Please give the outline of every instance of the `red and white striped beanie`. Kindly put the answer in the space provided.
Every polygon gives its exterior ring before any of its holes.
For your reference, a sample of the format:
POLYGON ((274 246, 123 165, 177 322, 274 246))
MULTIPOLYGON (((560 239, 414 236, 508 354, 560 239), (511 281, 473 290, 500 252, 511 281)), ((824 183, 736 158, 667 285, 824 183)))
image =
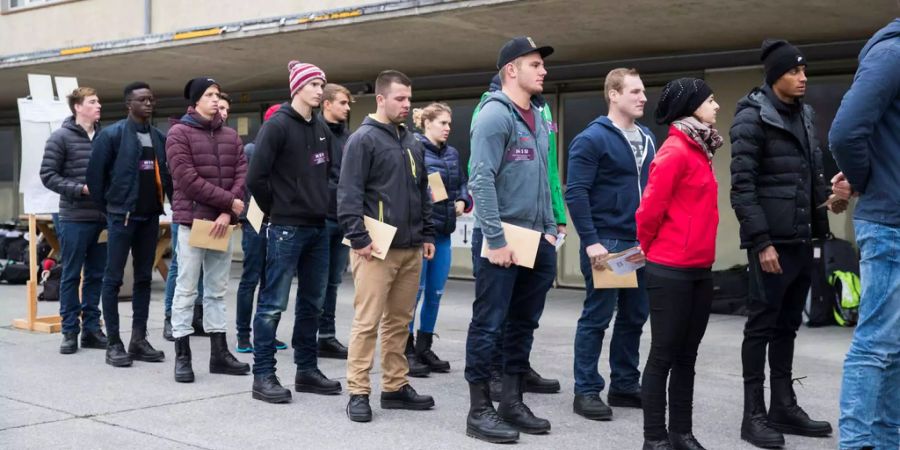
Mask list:
POLYGON ((316 78, 321 78, 323 82, 326 82, 325 73, 318 67, 314 65, 293 60, 287 65, 290 72, 289 80, 290 86, 290 96, 292 97, 305 85, 316 78))

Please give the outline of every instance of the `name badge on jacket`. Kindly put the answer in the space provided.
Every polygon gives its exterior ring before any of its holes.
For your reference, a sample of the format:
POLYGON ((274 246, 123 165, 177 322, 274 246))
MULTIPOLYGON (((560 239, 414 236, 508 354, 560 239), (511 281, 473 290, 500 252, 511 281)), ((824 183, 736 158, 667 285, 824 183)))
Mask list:
POLYGON ((506 151, 505 159, 507 162, 526 161, 533 161, 535 157, 535 150, 532 148, 511 148, 506 151))

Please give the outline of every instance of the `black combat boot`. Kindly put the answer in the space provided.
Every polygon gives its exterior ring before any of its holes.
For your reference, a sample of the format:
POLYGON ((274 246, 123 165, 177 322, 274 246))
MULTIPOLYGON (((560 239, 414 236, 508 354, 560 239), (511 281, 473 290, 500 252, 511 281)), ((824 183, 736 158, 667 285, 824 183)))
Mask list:
POLYGON ((188 335, 175 339, 175 348, 176 356, 174 370, 174 375, 175 381, 185 383, 193 382, 195 378, 192 368, 192 356, 189 341, 190 335, 188 335))
POLYGON ((467 418, 467 426, 466 435, 492 443, 503 443, 516 442, 519 438, 519 432, 501 419, 494 408, 490 398, 488 383, 469 383, 470 401, 470 408, 467 418))
POLYGON ((415 345, 415 351, 420 361, 427 365, 432 372, 445 373, 450 371, 450 364, 448 361, 442 360, 431 350, 434 334, 419 330, 417 334, 415 345))
POLYGON ((228 349, 225 333, 209 333, 211 345, 211 349, 209 367, 210 373, 219 374, 242 375, 249 374, 251 369, 249 364, 241 362, 234 357, 228 349))
POLYGON ((497 409, 497 412, 500 417, 519 431, 530 434, 541 434, 549 432, 551 428, 551 424, 548 420, 536 417, 523 401, 523 374, 504 374, 503 381, 503 388, 502 397, 497 409))
POLYGON ((741 438, 746 441, 760 448, 778 448, 783 447, 785 442, 782 433, 770 427, 768 423, 762 385, 758 384, 744 385, 744 415, 741 428, 741 438))

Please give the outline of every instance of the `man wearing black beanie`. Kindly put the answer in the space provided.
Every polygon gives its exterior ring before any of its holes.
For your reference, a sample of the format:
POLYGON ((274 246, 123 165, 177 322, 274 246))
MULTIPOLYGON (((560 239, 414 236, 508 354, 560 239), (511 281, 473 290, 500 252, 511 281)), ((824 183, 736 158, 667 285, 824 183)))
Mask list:
MULTIPOLYGON (((763 41, 761 59, 765 69, 765 82, 739 101, 730 134, 732 149, 731 173, 732 177, 731 202, 740 224, 741 248, 747 249, 750 275, 748 310, 749 316, 745 326, 742 353, 744 388, 744 415, 741 431, 741 438, 759 447, 784 446, 783 433, 822 437, 830 435, 833 429, 827 421, 813 421, 797 404, 792 385, 792 365, 796 333, 802 321, 802 314, 812 278, 814 262, 811 238, 825 238, 829 231, 826 209, 816 207, 828 199, 830 193, 824 179, 821 153, 813 126, 813 109, 801 101, 806 89, 806 59, 799 50, 785 40, 768 40, 763 41), (767 415, 763 391, 767 350, 770 369, 771 405, 767 415)), ((847 204, 831 204, 828 208, 840 213, 847 204)))

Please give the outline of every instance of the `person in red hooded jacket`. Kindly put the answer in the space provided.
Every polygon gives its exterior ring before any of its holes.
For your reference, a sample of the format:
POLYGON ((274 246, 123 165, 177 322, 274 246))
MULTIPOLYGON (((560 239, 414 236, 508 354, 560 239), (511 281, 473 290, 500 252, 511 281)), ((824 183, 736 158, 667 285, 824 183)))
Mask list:
POLYGON ((723 139, 713 127, 719 107, 710 88, 702 79, 682 78, 670 82, 664 87, 656 111, 656 122, 670 125, 668 137, 658 152, 650 167, 649 179, 636 215, 638 241, 646 256, 646 286, 650 303, 651 347, 642 382, 642 400, 644 416, 644 449, 703 449, 692 434, 692 404, 695 364, 699 345, 707 326, 713 294, 712 267, 715 257, 715 245, 718 220, 718 191, 712 163, 713 154, 723 143, 723 139), (666 387, 670 372, 669 397, 670 429, 666 430, 666 387))

